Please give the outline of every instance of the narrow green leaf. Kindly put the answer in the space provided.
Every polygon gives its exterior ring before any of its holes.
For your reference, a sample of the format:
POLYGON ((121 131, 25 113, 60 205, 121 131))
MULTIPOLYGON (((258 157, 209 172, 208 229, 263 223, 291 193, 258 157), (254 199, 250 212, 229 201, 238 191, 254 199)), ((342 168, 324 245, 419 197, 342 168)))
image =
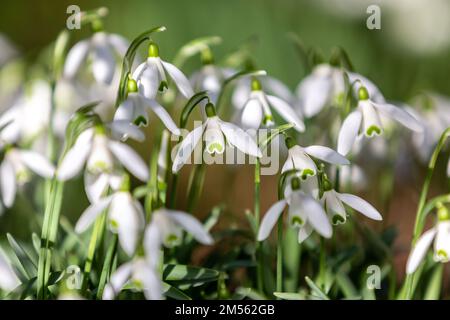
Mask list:
POLYGON ((305 300, 305 296, 304 295, 299 293, 281 292, 275 292, 273 293, 275 297, 285 300, 305 300))
POLYGON ((313 280, 306 276, 305 279, 305 280, 307 284, 310 288, 312 292, 313 295, 320 299, 325 300, 329 300, 329 297, 315 284, 313 280))
POLYGON ((216 270, 197 267, 194 267, 183 265, 165 264, 163 270, 163 280, 173 282, 188 284, 196 284, 208 282, 217 281, 220 273, 216 270))
POLYGON ((169 284, 165 282, 163 282, 163 292, 166 297, 171 298, 177 300, 192 300, 192 298, 190 297, 182 291, 169 284))
POLYGON ((29 279, 36 276, 37 268, 37 263, 36 259, 29 254, 22 246, 20 246, 11 234, 7 233, 7 239, 16 257, 18 262, 23 270, 24 270, 27 277, 29 279))

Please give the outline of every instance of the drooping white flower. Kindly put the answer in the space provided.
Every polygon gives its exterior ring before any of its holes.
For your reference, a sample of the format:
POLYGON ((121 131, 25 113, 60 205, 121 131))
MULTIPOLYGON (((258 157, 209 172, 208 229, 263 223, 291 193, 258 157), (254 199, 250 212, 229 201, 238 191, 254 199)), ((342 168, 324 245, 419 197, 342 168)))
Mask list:
POLYGON ((2 201, 6 207, 10 207, 13 205, 16 194, 17 188, 29 181, 30 177, 30 170, 42 177, 47 178, 52 178, 55 170, 53 165, 42 155, 34 151, 24 150, 14 147, 6 147, 4 157, 2 162, 0 165, 0 181, 2 201))
POLYGON ((354 83, 357 79, 366 87, 374 101, 379 102, 384 102, 384 98, 377 87, 368 79, 363 76, 356 73, 345 71, 341 68, 334 67, 326 63, 317 65, 313 70, 312 73, 303 79, 297 87, 296 92, 303 115, 308 118, 312 117, 319 113, 325 106, 330 105, 343 98, 345 93, 345 87, 344 72, 346 72, 349 78, 349 82, 354 83))
POLYGON ((133 198, 129 191, 119 190, 109 196, 100 199, 89 206, 82 214, 75 227, 76 232, 81 233, 85 231, 96 219, 104 210, 107 210, 108 227, 113 232, 118 234, 121 246, 126 253, 130 256, 134 253, 138 241, 139 233, 143 228, 145 221, 142 207, 138 201, 133 198))
POLYGON ((283 118, 288 123, 293 123, 296 130, 300 132, 304 131, 305 127, 303 122, 288 102, 276 96, 266 94, 262 89, 261 82, 257 79, 252 79, 251 86, 252 89, 247 98, 240 111, 240 122, 244 128, 258 129, 263 125, 268 127, 273 126, 274 122, 272 113, 272 109, 283 118))
POLYGON ((117 270, 113 272, 110 278, 110 282, 105 287, 102 299, 105 300, 113 300, 127 283, 132 282, 133 288, 143 292, 147 300, 159 300, 163 299, 162 292, 162 285, 161 276, 158 274, 157 269, 150 265, 147 259, 143 257, 139 257, 129 262, 121 265, 117 270))
POLYGON ((1 251, 0 252, 0 289, 7 291, 10 291, 16 288, 20 283, 20 282, 13 270, 1 251))
MULTIPOLYGON (((168 112, 154 99, 149 99, 138 93, 138 87, 136 81, 132 79, 128 79, 128 95, 125 101, 120 104, 114 116, 113 125, 119 125, 122 123, 131 123, 138 127, 143 126, 147 126, 148 122, 148 111, 151 110, 160 118, 169 131, 176 135, 180 135, 180 130, 174 122, 168 112)), ((126 134, 123 138, 127 138, 126 134)))
POLYGON ((374 220, 381 221, 382 217, 380 213, 369 203, 365 200, 355 195, 346 193, 340 193, 332 189, 329 180, 324 180, 326 181, 323 194, 321 200, 328 215, 333 224, 341 224, 346 222, 347 214, 344 205, 345 204, 369 218, 374 220))
POLYGON ((438 221, 435 227, 432 228, 423 233, 421 237, 419 238, 411 252, 407 262, 406 270, 407 274, 414 273, 424 258, 434 239, 434 260, 437 262, 445 263, 450 261, 450 216, 447 208, 443 206, 438 211, 438 221))
POLYGON ((320 203, 310 195, 303 192, 300 188, 300 180, 298 177, 294 177, 291 181, 291 187, 292 191, 287 198, 281 200, 272 205, 264 216, 261 223, 257 238, 260 242, 267 238, 286 207, 288 207, 288 222, 291 227, 298 228, 298 240, 300 243, 310 235, 313 230, 315 230, 322 236, 329 239, 332 235, 332 228, 326 213, 320 203))
POLYGON ((67 153, 57 169, 57 178, 63 181, 71 179, 81 171, 85 164, 87 170, 93 174, 108 173, 112 173, 115 165, 115 159, 123 165, 129 172, 142 181, 147 181, 149 176, 148 168, 140 157, 132 148, 125 144, 117 141, 112 140, 106 135, 104 127, 100 125, 86 130, 80 134, 73 146, 67 153))
POLYGON ((204 123, 193 130, 186 136, 180 145, 174 160, 173 161, 172 172, 178 172, 184 164, 186 164, 191 154, 200 140, 204 139, 206 146, 205 150, 210 154, 221 154, 225 151, 226 143, 237 148, 242 152, 251 156, 257 157, 261 157, 262 154, 252 137, 243 130, 235 125, 221 120, 216 114, 214 106, 212 103, 208 103, 205 108, 207 119, 204 123))
POLYGON ((159 249, 162 245, 168 248, 171 248, 180 244, 182 240, 183 230, 190 234, 200 243, 206 245, 210 245, 214 243, 213 239, 209 233, 199 221, 193 216, 191 214, 180 211, 172 210, 161 208, 152 213, 152 219, 149 225, 147 226, 144 237, 144 247, 147 257, 151 260, 151 264, 157 264, 158 262, 159 249))
POLYGON ((94 203, 101 199, 105 195, 108 190, 117 191, 123 183, 123 173, 119 172, 108 172, 92 173, 87 170, 84 173, 84 185, 86 194, 88 199, 90 203, 94 203))
POLYGON ((195 92, 207 91, 211 101, 216 104, 219 93, 221 90, 223 81, 234 73, 234 71, 226 68, 222 68, 211 63, 203 65, 200 70, 192 74, 189 80, 195 92))
POLYGON ((129 43, 126 39, 119 35, 115 34, 109 34, 102 31, 97 31, 91 38, 80 41, 69 50, 64 67, 64 76, 72 79, 83 65, 90 63, 92 68, 92 75, 98 83, 107 84, 109 85, 113 79, 117 64, 127 51, 129 43))
POLYGON ((185 98, 189 99, 194 93, 188 79, 186 77, 177 67, 170 63, 162 60, 159 56, 159 48, 153 41, 149 46, 149 51, 147 60, 143 63, 139 65, 133 73, 132 78, 136 80, 140 93, 145 97, 149 99, 155 99, 158 92, 165 92, 168 87, 168 84, 166 72, 174 82, 180 92, 185 98))
POLYGON ((356 110, 350 113, 344 121, 340 130, 338 140, 338 152, 344 155, 348 154, 354 144, 357 137, 360 133, 370 138, 371 137, 382 134, 383 129, 380 116, 383 115, 396 121, 413 131, 421 132, 423 130, 421 123, 406 111, 391 104, 385 103, 377 103, 369 98, 369 94, 366 88, 362 86, 359 89, 359 97, 358 106, 356 110))
POLYGON ((307 147, 303 147, 296 145, 294 140, 289 136, 286 140, 286 145, 288 148, 288 157, 282 168, 282 173, 294 169, 299 171, 302 178, 304 179, 308 176, 314 176, 317 172, 317 166, 310 156, 335 165, 347 165, 351 163, 343 156, 337 152, 327 147, 319 146, 316 145, 307 147))

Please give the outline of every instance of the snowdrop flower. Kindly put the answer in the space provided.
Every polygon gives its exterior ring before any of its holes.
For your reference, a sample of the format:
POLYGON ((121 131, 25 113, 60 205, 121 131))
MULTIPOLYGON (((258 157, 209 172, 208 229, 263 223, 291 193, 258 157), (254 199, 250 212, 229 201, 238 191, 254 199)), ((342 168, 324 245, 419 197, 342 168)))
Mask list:
POLYGON ((346 222, 346 211, 344 207, 344 204, 361 213, 369 218, 374 220, 381 221, 382 217, 380 213, 370 204, 366 201, 358 196, 346 193, 340 193, 336 191, 332 188, 331 183, 324 174, 323 185, 323 189, 324 191, 321 200, 327 213, 333 224, 341 224, 346 222))
POLYGON ((372 137, 377 135, 381 135, 383 131, 380 116, 383 115, 398 122, 411 130, 419 132, 422 131, 422 125, 411 115, 402 109, 387 103, 377 103, 370 99, 368 90, 362 85, 359 89, 359 99, 357 109, 349 114, 343 123, 339 133, 338 142, 338 152, 346 156, 350 151, 360 131, 367 137, 372 137))
POLYGON ((377 102, 384 102, 384 98, 376 86, 368 79, 358 74, 346 71, 340 68, 334 67, 325 63, 317 65, 313 70, 312 73, 301 81, 296 90, 296 94, 299 100, 300 107, 305 117, 309 118, 318 114, 325 106, 330 105, 342 98, 345 93, 344 71, 348 73, 350 83, 353 83, 357 80, 365 86, 369 92, 371 97, 377 102))
MULTIPOLYGON (((124 122, 127 123, 132 123, 138 127, 143 126, 147 126, 148 122, 148 110, 153 111, 161 120, 167 128, 169 130, 176 135, 180 135, 180 131, 166 110, 154 99, 149 99, 138 93, 138 87, 136 81, 132 79, 128 79, 128 95, 126 99, 118 108, 114 116, 113 124, 117 125, 124 122)), ((123 138, 127 138, 126 134, 123 138)))
POLYGON ((221 120, 216 114, 215 108, 212 103, 206 103, 205 110, 208 119, 200 126, 191 131, 182 142, 179 147, 173 163, 172 170, 174 172, 178 172, 184 164, 186 164, 191 154, 200 140, 203 138, 206 145, 206 151, 210 154, 221 154, 225 151, 226 141, 230 145, 235 147, 245 154, 256 157, 261 157, 262 154, 254 140, 243 130, 233 124, 221 120))
POLYGON ((406 270, 407 274, 414 273, 424 258, 431 244, 434 239, 434 261, 445 263, 450 261, 450 214, 448 210, 445 206, 442 205, 438 210, 438 221, 436 226, 423 233, 423 235, 419 238, 411 252, 407 262, 406 270))
POLYGON ((116 158, 129 172, 142 181, 147 181, 149 176, 148 168, 140 157, 132 148, 125 144, 117 141, 111 140, 106 134, 104 126, 98 125, 94 128, 90 128, 81 133, 77 139, 74 145, 67 153, 63 159, 57 170, 57 178, 62 181, 69 180, 79 173, 86 163, 86 168, 91 174, 109 173, 113 172, 116 158))
POLYGON ((145 222, 143 210, 139 202, 133 198, 129 191, 129 179, 125 179, 122 188, 109 196, 105 197, 90 205, 82 214, 75 227, 75 230, 78 234, 84 232, 96 219, 104 210, 107 210, 108 222, 109 229, 114 233, 118 233, 120 245, 130 257, 134 252, 138 241, 139 234, 145 222))
POLYGON ((310 156, 335 165, 347 165, 351 163, 343 156, 337 152, 327 147, 315 145, 307 147, 303 147, 296 145, 294 139, 288 136, 285 140, 286 145, 288 149, 288 157, 282 168, 282 173, 294 169, 299 171, 302 179, 306 179, 307 176, 315 176, 317 173, 317 166, 310 156))
POLYGON ((159 300, 163 299, 162 292, 162 285, 161 278, 158 274, 155 268, 151 266, 146 258, 140 257, 122 265, 112 273, 109 283, 105 287, 102 299, 105 300, 111 300, 115 298, 125 285, 130 281, 135 289, 143 292, 147 300, 159 300))
POLYGON ((20 284, 19 280, 9 264, 1 251, 0 252, 0 289, 7 291, 10 291, 14 289, 20 284))
POLYGON ((124 181, 123 180, 123 173, 114 171, 112 172, 101 172, 97 174, 94 174, 86 170, 84 174, 84 184, 87 197, 90 203, 94 203, 101 199, 105 194, 109 188, 114 191, 118 190, 124 181))
POLYGON ((248 98, 242 107, 240 121, 245 128, 258 129, 262 124, 268 127, 273 126, 274 122, 272 114, 272 109, 282 117, 286 122, 295 124, 294 128, 299 132, 303 132, 305 128, 303 121, 300 118, 287 102, 282 99, 275 96, 266 94, 262 89, 260 81, 254 78, 251 83, 251 91, 248 98))
POLYGON ((183 231, 184 230, 190 234, 200 243, 206 245, 210 245, 214 243, 213 239, 209 233, 198 220, 189 213, 161 208, 152 213, 152 219, 149 225, 147 226, 144 237, 144 246, 147 257, 151 259, 151 264, 157 264, 159 260, 154 257, 158 257, 161 245, 170 248, 181 244, 183 231))
POLYGON ((168 87, 168 84, 166 72, 174 82, 181 94, 188 99, 193 95, 193 91, 189 82, 185 75, 176 67, 170 63, 162 60, 159 56, 159 47, 153 42, 149 44, 148 57, 146 61, 138 66, 134 72, 131 78, 136 79, 139 91, 143 96, 149 99, 155 99, 158 92, 164 93, 168 87))
POLYGON ((72 47, 67 56, 64 68, 64 76, 68 78, 73 78, 77 73, 82 65, 88 62, 92 63, 92 73, 95 79, 99 83, 108 85, 112 82, 116 68, 116 66, 119 61, 118 57, 122 58, 125 54, 129 44, 126 39, 119 35, 105 33, 107 32, 99 31, 94 33, 92 37, 88 39, 80 41, 76 45, 72 47))
POLYGON ((8 208, 12 206, 16 195, 17 187, 22 185, 29 181, 30 177, 29 169, 42 177, 47 178, 52 178, 54 174, 54 166, 43 156, 36 152, 19 149, 15 147, 6 147, 4 157, 2 162, 0 165, 0 176, 1 194, 3 203, 8 208))
POLYGON ((285 208, 288 207, 288 222, 291 227, 298 228, 298 239, 299 243, 303 241, 315 230, 322 236, 326 238, 330 238, 332 234, 332 228, 326 213, 319 202, 311 196, 304 193, 301 189, 300 179, 298 177, 294 177, 291 181, 291 187, 292 191, 287 198, 279 201, 272 205, 264 216, 257 237, 258 241, 262 241, 266 239, 275 225, 285 208))

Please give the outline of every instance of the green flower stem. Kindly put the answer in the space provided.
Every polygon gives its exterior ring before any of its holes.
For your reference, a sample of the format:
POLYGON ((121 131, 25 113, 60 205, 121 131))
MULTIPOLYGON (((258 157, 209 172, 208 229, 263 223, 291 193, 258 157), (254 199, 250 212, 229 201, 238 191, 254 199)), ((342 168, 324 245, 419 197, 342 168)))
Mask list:
MULTIPOLYGON (((426 216, 424 208, 426 204, 426 200, 437 160, 441 150, 445 144, 447 139, 450 134, 450 127, 445 130, 441 136, 433 153, 429 162, 427 172, 420 196, 416 214, 415 224, 411 246, 413 248, 423 230, 425 223, 425 218, 426 216)), ((418 280, 421 276, 416 272, 406 276, 404 284, 402 290, 402 298, 410 300, 414 294, 414 288, 413 283, 418 280), (414 279, 414 275, 417 273, 417 279, 414 279)))
POLYGON ((176 200, 177 194, 176 196, 178 182, 179 178, 178 173, 174 173, 172 176, 172 180, 169 194, 170 192, 169 208, 175 208, 176 204, 176 200))
POLYGON ((280 215, 280 216, 277 223, 277 259, 276 280, 276 291, 279 292, 283 292, 282 274, 283 270, 282 271, 283 265, 283 252, 282 248, 283 234, 283 222, 282 215, 280 215))
MULTIPOLYGON (((259 229, 260 221, 260 176, 261 172, 260 163, 258 157, 255 164, 254 179, 254 213, 256 237, 259 229)), ((256 246, 256 254, 255 259, 256 257, 257 285, 258 291, 262 293, 263 291, 263 275, 264 259, 262 247, 262 243, 258 242, 255 238, 256 246)))
POLYGON ((320 240, 320 247, 319 266, 319 280, 318 282, 322 290, 326 289, 325 288, 325 284, 326 264, 325 245, 325 241, 323 237, 321 237, 320 240))
POLYGON ((150 177, 147 186, 148 190, 146 195, 144 204, 145 208, 147 223, 151 218, 151 214, 157 204, 158 194, 157 182, 158 178, 158 163, 159 147, 158 145, 152 153, 150 163, 149 165, 150 169, 150 177))
POLYGON ((104 288, 112 270, 112 266, 116 253, 118 241, 118 237, 117 234, 114 234, 112 239, 110 243, 106 254, 105 259, 100 277, 98 289, 96 297, 98 300, 102 299, 104 288))
POLYGON ((205 164, 203 162, 197 166, 196 165, 191 174, 188 192, 187 207, 187 211, 192 213, 196 206, 198 202, 202 192, 205 178, 206 168, 205 164))
POLYGON ((41 245, 39 253, 37 280, 37 299, 45 299, 47 291, 47 285, 50 271, 52 250, 56 239, 58 224, 63 195, 64 183, 59 181, 54 178, 51 183, 49 194, 47 198, 46 206, 43 223, 41 237, 41 245))
POLYGON ((98 241, 96 240, 101 240, 104 227, 105 227, 106 215, 104 211, 96 220, 94 226, 91 236, 88 248, 88 251, 84 268, 84 272, 81 291, 86 292, 90 272, 91 272, 93 262, 97 246, 98 241))

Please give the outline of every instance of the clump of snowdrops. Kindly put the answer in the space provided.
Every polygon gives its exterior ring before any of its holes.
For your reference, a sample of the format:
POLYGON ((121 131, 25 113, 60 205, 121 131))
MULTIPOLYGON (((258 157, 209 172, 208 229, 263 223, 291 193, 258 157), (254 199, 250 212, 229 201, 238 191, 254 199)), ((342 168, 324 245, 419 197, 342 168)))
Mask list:
POLYGON ((212 49, 223 41, 218 37, 199 38, 184 45, 170 62, 164 58, 165 50, 158 45, 158 38, 164 36, 165 27, 156 27, 141 34, 131 41, 103 29, 104 9, 81 13, 81 25, 92 30, 90 37, 72 45, 70 31, 63 30, 41 60, 28 70, 27 82, 20 85, 22 92, 0 115, 0 180, 2 212, 6 216, 17 203, 25 203, 35 221, 27 241, 20 241, 8 232, 0 253, 0 292, 5 299, 271 299, 401 299, 441 297, 443 264, 450 259, 450 232, 449 193, 429 199, 428 192, 438 158, 450 132, 448 102, 429 93, 418 108, 389 101, 371 80, 355 72, 346 51, 336 48, 327 60, 314 48, 306 49, 299 39, 291 35, 296 48, 303 58, 308 75, 300 80, 294 93, 281 81, 272 77, 255 62, 247 44, 218 63, 212 49), (384 212, 356 194, 375 187, 365 172, 367 158, 375 159, 385 183, 384 194, 388 199, 398 146, 405 141, 411 142, 428 166, 415 216, 415 224, 405 279, 397 279, 394 267, 393 233, 391 228, 381 228, 384 212), (254 208, 241 208, 237 224, 217 226, 229 211, 226 203, 217 203, 206 216, 199 216, 197 211, 202 192, 209 159, 224 158, 231 152, 233 156, 221 166, 232 176, 241 162, 253 167, 254 183, 244 187, 253 195, 254 208), (278 186, 267 191, 279 197, 264 213, 260 208, 261 188, 267 188, 261 178, 268 160, 280 162, 276 173, 278 186), (90 204, 72 222, 64 214, 74 204, 71 197, 83 190, 90 204), (189 77, 182 70, 187 59, 197 59, 198 70, 189 77), (188 189, 178 187, 179 176, 184 170, 190 172, 188 189), (433 216, 434 225, 424 232, 427 216, 433 216), (187 197, 186 205, 177 204, 177 197, 187 197), (138 145, 148 163, 132 148, 138 145), (154 134, 151 142, 145 135, 150 131, 154 134))

